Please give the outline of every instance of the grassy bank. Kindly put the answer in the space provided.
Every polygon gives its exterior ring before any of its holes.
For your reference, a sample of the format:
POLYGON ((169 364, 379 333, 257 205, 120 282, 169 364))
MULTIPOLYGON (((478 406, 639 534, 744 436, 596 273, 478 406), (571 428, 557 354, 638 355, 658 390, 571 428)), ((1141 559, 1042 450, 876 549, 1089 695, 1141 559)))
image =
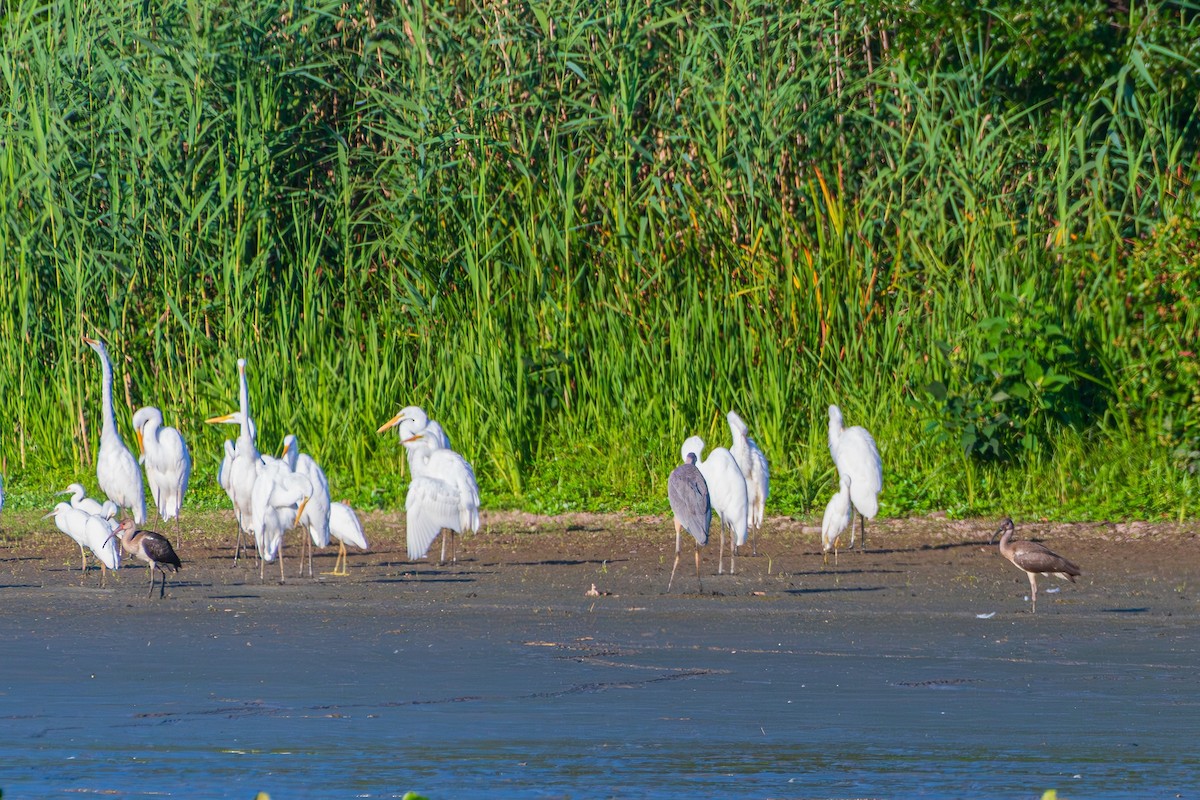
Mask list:
POLYGON ((542 4, 320 3, 281 11, 276 2, 86 3, 12 2, 3 18, 0 84, 0 405, 8 422, 0 446, 10 496, 18 505, 43 503, 46 491, 92 473, 99 426, 99 367, 81 335, 103 335, 116 359, 123 426, 136 406, 153 402, 189 439, 196 462, 195 503, 219 503, 214 473, 225 432, 201 424, 236 404, 235 359, 246 356, 263 449, 292 431, 327 468, 336 493, 368 506, 399 505, 406 480, 399 444, 373 431, 403 403, 420 403, 441 421, 480 475, 485 505, 534 509, 665 510, 665 480, 688 433, 725 445, 724 411, 738 408, 772 461, 775 513, 818 513, 835 486, 824 434, 829 402, 874 432, 886 462, 883 514, 939 510, 1066 517, 1193 516, 1197 512, 1200 232, 1194 223, 1200 26, 1188 7, 1158 3, 1121 14, 1085 3, 1048 4, 1061 18, 974 16, 949 3, 927 3, 924 28, 886 3, 812 3, 798 9, 750 0, 683 12, 666 2, 558 0, 542 4))

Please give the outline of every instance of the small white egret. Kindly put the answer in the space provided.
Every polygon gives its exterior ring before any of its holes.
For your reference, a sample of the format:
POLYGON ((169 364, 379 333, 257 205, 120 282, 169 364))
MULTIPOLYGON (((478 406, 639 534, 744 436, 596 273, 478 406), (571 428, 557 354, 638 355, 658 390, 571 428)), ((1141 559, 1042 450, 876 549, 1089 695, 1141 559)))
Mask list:
POLYGON ((828 552, 833 549, 835 556, 835 567, 838 560, 838 543, 840 535, 852 522, 852 509, 850 489, 850 478, 842 475, 839 490, 830 500, 823 515, 821 538, 822 536, 823 564, 828 565, 828 552))
POLYGON ((696 457, 696 466, 703 476, 707 485, 713 510, 719 517, 721 526, 718 574, 723 573, 724 531, 729 530, 731 548, 730 575, 734 574, 735 568, 734 548, 745 543, 747 538, 748 507, 746 482, 732 454, 724 447, 713 448, 707 459, 702 460, 705 444, 699 436, 691 436, 682 444, 681 457, 686 463, 690 453, 696 457))
POLYGON ((330 509, 329 531, 332 538, 337 540, 339 545, 339 553, 333 570, 327 574, 337 576, 348 576, 348 559, 346 545, 351 544, 363 550, 367 550, 369 546, 359 519, 351 507, 342 502, 332 502, 330 509))
POLYGON ((459 453, 440 446, 444 436, 440 429, 416 428, 416 420, 398 415, 379 428, 377 434, 397 425, 401 426, 402 444, 407 448, 412 477, 406 499, 406 539, 409 560, 424 558, 432 542, 445 528, 449 533, 442 540, 441 563, 445 563, 447 537, 451 541, 452 561, 457 562, 455 533, 477 532, 479 527, 479 492, 472 467, 459 453))
POLYGON ((1051 575, 1074 583, 1076 576, 1082 575, 1080 568, 1068 560, 1036 542, 1024 541, 1013 542, 1012 538, 1015 532, 1015 526, 1010 518, 1004 518, 1000 527, 992 536, 989 542, 994 542, 997 535, 1001 535, 999 546, 1000 553, 1016 567, 1026 573, 1030 582, 1032 607, 1030 613, 1036 613, 1037 575, 1051 575))
MULTIPOLYGON (((883 477, 881 459, 873 437, 866 429, 860 426, 844 428, 842 415, 838 406, 832 404, 829 408, 828 442, 830 452, 840 477, 849 477, 851 482, 850 493, 853 508, 858 512, 862 530, 859 550, 865 550, 865 520, 874 518, 878 512, 878 496, 882 488, 883 477)), ((854 544, 854 530, 852 522, 850 546, 854 544)))
POLYGON ((85 488, 80 483, 72 483, 64 490, 57 493, 57 495, 71 495, 69 502, 71 507, 89 514, 99 514, 104 515, 103 505, 98 501, 92 498, 87 497, 85 488))
POLYGON ((703 590, 700 575, 700 548, 707 544, 712 515, 712 506, 708 489, 704 477, 696 466, 697 458, 696 453, 688 453, 685 457, 685 463, 675 468, 668 478, 668 499, 673 513, 676 538, 675 558, 667 590, 669 594, 681 553, 681 530, 687 530, 695 539, 695 558, 697 579, 699 590, 703 590))
POLYGON ((145 530, 137 530, 132 520, 125 519, 109 536, 119 539, 123 551, 148 564, 151 580, 148 598, 152 596, 155 580, 154 571, 158 570, 162 575, 162 583, 160 587, 160 599, 164 596, 167 571, 176 572, 181 568, 181 562, 168 539, 157 532, 145 530))
POLYGON ((105 345, 99 341, 84 336, 84 340, 101 358, 103 374, 102 391, 102 407, 103 423, 97 460, 97 477, 100 488, 118 507, 130 509, 136 523, 143 524, 146 518, 146 510, 142 474, 136 459, 125 444, 117 429, 112 400, 113 370, 105 345))
POLYGON ((327 477, 315 460, 307 454, 300 451, 297 437, 289 433, 285 438, 281 458, 292 472, 306 476, 312 484, 312 492, 300 522, 308 534, 308 539, 302 540, 301 561, 301 575, 303 574, 305 549, 307 549, 307 561, 309 576, 313 577, 312 562, 312 546, 324 549, 330 543, 330 519, 331 499, 327 477))
POLYGON ((148 406, 137 410, 133 417, 133 423, 146 468, 146 475, 157 510, 162 522, 178 517, 188 486, 191 469, 191 459, 184 439, 176 428, 164 426, 162 414, 156 407, 148 406))
POLYGON ((85 547, 92 551, 102 565, 101 588, 106 585, 106 574, 108 569, 119 570, 120 556, 116 543, 111 539, 112 531, 104 518, 71 507, 70 503, 60 502, 44 518, 54 517, 56 527, 71 538, 79 545, 83 562, 82 569, 85 573, 87 568, 85 547))
POLYGON ((769 494, 769 467, 765 455, 753 439, 748 436, 748 425, 732 410, 727 413, 727 420, 732 436, 732 443, 729 449, 745 479, 747 490, 748 514, 748 528, 753 530, 752 553, 757 555, 757 537, 763 523, 765 504, 769 494))
POLYGON ((234 561, 235 565, 240 557, 243 535, 251 532, 251 497, 255 481, 262 463, 256 444, 257 430, 250 412, 250 404, 245 358, 239 358, 237 364, 239 383, 239 411, 206 420, 206 424, 239 424, 239 434, 235 444, 226 441, 223 460, 218 472, 218 482, 226 491, 234 507, 238 530, 234 561))
POLYGON ((302 515, 313 490, 311 482, 303 475, 291 472, 283 462, 276 461, 262 467, 253 487, 251 525, 260 557, 260 580, 264 579, 264 565, 278 556, 280 564, 280 583, 285 582, 283 559, 281 549, 285 533, 300 525, 302 515))

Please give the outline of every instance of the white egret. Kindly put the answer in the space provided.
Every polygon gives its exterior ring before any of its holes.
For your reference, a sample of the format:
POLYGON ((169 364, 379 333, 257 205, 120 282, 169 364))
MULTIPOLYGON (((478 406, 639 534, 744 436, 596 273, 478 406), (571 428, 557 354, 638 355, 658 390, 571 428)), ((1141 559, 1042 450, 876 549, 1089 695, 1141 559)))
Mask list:
POLYGON ((145 498, 141 472, 136 459, 125 444, 117 429, 112 398, 113 370, 105 345, 99 341, 84 336, 84 341, 101 357, 103 372, 102 395, 103 424, 97 461, 97 477, 100 488, 118 507, 129 508, 136 523, 143 524, 146 518, 145 498))
POLYGON ((994 542, 997 535, 1001 535, 999 546, 1000 553, 1016 567, 1026 573, 1030 582, 1032 607, 1031 613, 1036 613, 1037 575, 1051 575, 1074 583, 1076 576, 1082 575, 1080 568, 1068 560, 1036 542, 1024 541, 1013 542, 1012 538, 1015 532, 1015 528, 1011 518, 1004 518, 1000 527, 992 536, 988 543, 994 542))
POLYGON ((746 543, 747 536, 748 506, 746 482, 731 452, 723 447, 714 448, 707 459, 701 460, 706 445, 699 436, 691 436, 682 444, 681 457, 686 463, 690 454, 695 456, 696 464, 707 485, 713 510, 719 516, 721 527, 718 574, 723 573, 724 531, 729 529, 731 550, 730 574, 734 574, 735 568, 734 548, 746 543))
POLYGON ((43 519, 53 517, 59 530, 66 534, 80 546, 83 572, 87 569, 85 548, 90 549, 102 565, 101 588, 105 586, 107 569, 119 570, 120 556, 116 543, 111 539, 112 531, 104 518, 71 507, 70 503, 60 502, 43 519))
POLYGON ((281 461, 263 465, 254 485, 252 495, 252 510, 250 522, 260 557, 260 580, 264 579, 264 565, 278 556, 280 564, 280 583, 285 582, 284 566, 281 549, 285 533, 298 526, 313 490, 311 482, 303 475, 289 471, 281 461))
POLYGON ((92 498, 87 497, 85 488, 80 483, 72 483, 64 490, 57 493, 57 495, 71 495, 69 502, 71 507, 89 514, 97 514, 104 515, 104 509, 102 504, 98 501, 92 498))
POLYGON ((154 571, 158 570, 162 575, 162 583, 160 589, 160 599, 164 596, 167 570, 174 573, 181 569, 181 562, 168 539, 157 532, 145 530, 136 530, 133 522, 127 519, 122 522, 110 536, 119 539, 123 551, 148 564, 151 580, 148 598, 152 596, 155 580, 154 571))
MULTIPOLYGON (((874 439, 866 429, 860 426, 844 428, 842 415, 838 406, 832 404, 829 408, 828 440, 830 452, 840 477, 850 477, 850 495, 853 508, 858 512, 862 530, 859 550, 865 550, 865 520, 876 516, 878 512, 878 496, 882 488, 883 477, 881 460, 874 439)), ((854 530, 852 522, 850 546, 854 544, 854 530)))
POLYGON ((337 540, 339 545, 339 553, 333 571, 325 574, 340 576, 348 576, 348 559, 346 545, 351 544, 363 550, 367 550, 369 546, 359 519, 351 507, 342 502, 333 502, 330 507, 329 531, 332 538, 337 540))
POLYGON ((401 426, 402 443, 407 448, 412 477, 406 499, 406 534, 408 557, 413 560, 425 557, 432 542, 444 529, 450 532, 442 541, 441 563, 445 563, 446 539, 450 538, 453 562, 457 561, 454 533, 477 532, 479 527, 479 493, 472 467, 460 454, 440 446, 444 434, 440 429, 416 428, 416 419, 397 415, 379 428, 377 434, 397 425, 401 426))
POLYGON ((833 548, 835 555, 835 567, 838 559, 838 543, 840 535, 852 522, 852 508, 850 490, 851 483, 849 476, 842 476, 840 480, 840 489, 830 500, 824 512, 821 535, 822 539, 823 563, 828 565, 828 551, 833 548))
POLYGON ((285 438, 281 458, 292 472, 306 476, 312 484, 312 492, 300 522, 308 534, 308 539, 302 541, 301 560, 301 575, 303 574, 305 545, 307 545, 307 560, 309 576, 313 577, 312 564, 312 547, 325 548, 330 544, 330 520, 331 498, 327 477, 315 460, 307 454, 300 451, 297 437, 289 433, 285 438))
POLYGON ((769 494, 769 467, 765 455, 752 438, 748 437, 748 425, 732 410, 727 413, 727 420, 732 436, 732 443, 729 449, 745 479, 747 490, 748 514, 748 528, 754 531, 752 542, 752 553, 757 554, 757 537, 763 523, 765 503, 769 494))
POLYGON ((706 481, 696 465, 697 457, 695 453, 688 453, 685 457, 685 463, 675 468, 668 478, 668 499, 673 513, 676 538, 675 558, 667 590, 669 594, 680 558, 681 546, 681 530, 687 530, 695 539, 695 558, 698 587, 702 592, 702 584, 700 576, 700 547, 707 545, 712 515, 712 506, 706 481))
POLYGON ((191 469, 191 459, 184 439, 176 428, 163 426, 163 416, 156 407, 148 406, 137 410, 133 417, 133 423, 146 469, 146 475, 159 516, 164 522, 178 517, 188 486, 191 469))

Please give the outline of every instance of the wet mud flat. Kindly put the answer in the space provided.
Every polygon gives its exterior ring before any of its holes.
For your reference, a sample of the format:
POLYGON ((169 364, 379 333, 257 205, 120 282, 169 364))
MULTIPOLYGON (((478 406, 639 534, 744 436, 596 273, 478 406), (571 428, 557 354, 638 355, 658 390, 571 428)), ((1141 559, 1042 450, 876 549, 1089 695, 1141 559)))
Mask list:
MULTIPOLYGON (((398 797, 412 789, 433 797, 1032 797, 1056 787, 1060 797, 1196 797, 1200 764, 1194 745, 1200 702, 1196 531, 1186 526, 1020 526, 1019 535, 1040 539, 1084 568, 1077 585, 1042 579, 1037 615, 1028 614, 1028 580, 986 544, 991 524, 908 519, 875 526, 867 554, 842 553, 837 567, 822 568, 816 533, 799 522, 772 519, 755 557, 738 558, 736 575, 715 575, 715 546, 703 551, 703 593, 686 552, 672 594, 664 594, 675 541, 664 519, 492 517, 487 531, 463 542, 457 566, 406 562, 401 517, 377 515, 365 519, 372 552, 350 555, 350 577, 295 577, 296 559, 286 559, 287 583, 274 570, 262 584, 252 561, 231 566, 233 538, 223 515, 198 516, 173 535, 185 566, 162 600, 147 600, 145 569, 127 565, 101 590, 94 571, 81 586, 77 548, 59 534, 25 533, 0 544, 0 786, 8 798, 88 795, 208 797, 398 797)), ((332 548, 316 557, 316 571, 332 568, 332 548)))

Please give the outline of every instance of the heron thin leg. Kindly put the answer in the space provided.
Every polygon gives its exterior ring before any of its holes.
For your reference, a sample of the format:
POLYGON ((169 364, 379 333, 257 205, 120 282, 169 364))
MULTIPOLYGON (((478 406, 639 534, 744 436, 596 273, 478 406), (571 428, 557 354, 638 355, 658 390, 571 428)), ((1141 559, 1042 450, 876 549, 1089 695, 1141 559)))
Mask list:
POLYGON ((153 589, 155 585, 155 577, 153 567, 151 567, 150 572, 151 581, 147 597, 148 599, 152 598, 153 589))
POLYGON ((735 575, 735 561, 737 548, 734 529, 731 524, 729 528, 730 546, 731 555, 730 562, 730 575, 735 575))
POLYGON ((162 579, 160 585, 160 599, 164 598, 165 592, 166 573, 165 569, 162 573, 162 579))
POLYGON ((675 521, 676 543, 675 557, 672 570, 667 589, 667 593, 670 592, 677 566, 680 560, 681 540, 681 527, 678 521, 675 521))
POLYGON ((724 560, 725 530, 723 522, 718 521, 719 529, 719 533, 718 537, 719 541, 719 551, 718 574, 723 574, 724 560))
POLYGON ((865 516, 859 513, 859 518, 861 526, 860 552, 865 552, 866 533, 865 532, 865 516))
POLYGON ((759 530, 759 526, 755 525, 752 531, 751 545, 752 543, 752 556, 758 557, 757 548, 757 538, 759 530))
POLYGON ((278 555, 280 567, 280 583, 282 584, 286 582, 284 569, 283 546, 281 542, 278 555))
POLYGON ((1031 613, 1036 613, 1036 605, 1037 591, 1036 574, 1029 571, 1028 575, 1031 587, 1031 596, 1032 606, 1031 613))
POLYGON ((698 585, 698 591, 703 592, 702 582, 700 574, 700 547, 697 543, 695 547, 695 557, 696 573, 698 585))
POLYGON ((439 566, 444 565, 446 561, 446 553, 447 539, 449 535, 449 530, 443 530, 441 544, 441 554, 439 562, 439 566))
POLYGON ((79 544, 80 548, 81 556, 82 561, 81 572, 86 573, 87 569, 87 564, 86 553, 82 544, 79 544))

